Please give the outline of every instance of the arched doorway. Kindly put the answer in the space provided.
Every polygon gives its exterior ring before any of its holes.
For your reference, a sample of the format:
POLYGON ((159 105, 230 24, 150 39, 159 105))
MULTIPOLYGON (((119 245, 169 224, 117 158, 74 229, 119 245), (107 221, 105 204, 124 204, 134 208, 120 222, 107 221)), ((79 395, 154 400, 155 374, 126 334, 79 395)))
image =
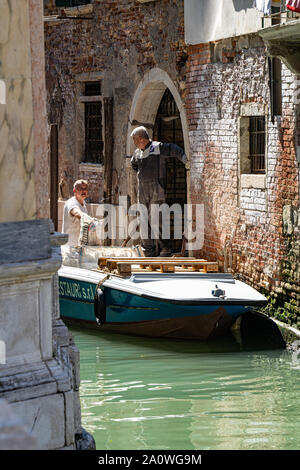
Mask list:
MULTIPOLYGON (((189 167, 189 142, 187 121, 185 111, 181 97, 177 89, 167 73, 160 69, 154 68, 148 72, 140 83, 133 98, 129 119, 127 138, 126 155, 131 156, 134 150, 134 146, 130 135, 132 131, 136 126, 141 125, 145 126, 148 130, 153 140, 159 140, 163 142, 172 142, 184 148, 187 158, 189 167)), ((186 171, 184 165, 170 161, 167 194, 167 203, 171 205, 177 203, 183 205, 189 202, 189 171, 186 171)), ((134 178, 129 184, 130 186, 129 191, 131 198, 131 202, 135 202, 136 181, 135 176, 131 173, 134 178)), ((181 240, 173 240, 172 245, 172 251, 180 251, 181 247, 181 240)), ((128 168, 130 166, 129 159, 127 159, 128 168)))
MULTIPOLYGON (((184 149, 184 143, 183 134, 179 111, 173 96, 168 88, 167 88, 164 93, 159 106, 153 130, 153 140, 160 141, 166 143, 175 143, 184 149)), ((167 163, 168 167, 167 176, 166 203, 170 206, 175 203, 180 204, 182 208, 182 214, 184 214, 184 206, 187 202, 186 177, 186 172, 185 167, 178 159, 170 158, 167 163)), ((171 242, 171 247, 173 252, 177 252, 181 250, 181 240, 172 239, 171 242)), ((171 212, 171 239, 174 232, 174 216, 171 212)), ((184 228, 182 227, 182 232, 184 228)))

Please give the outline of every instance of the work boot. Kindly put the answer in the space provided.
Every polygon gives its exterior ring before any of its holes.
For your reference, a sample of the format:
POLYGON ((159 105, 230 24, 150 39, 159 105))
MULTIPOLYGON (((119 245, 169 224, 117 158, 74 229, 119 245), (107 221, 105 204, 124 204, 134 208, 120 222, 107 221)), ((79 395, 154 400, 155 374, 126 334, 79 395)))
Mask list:
POLYGON ((159 255, 161 257, 167 257, 171 255, 171 250, 169 248, 165 247, 161 250, 161 251, 159 255))
POLYGON ((152 248, 148 249, 143 247, 143 250, 145 257, 156 257, 157 255, 154 248, 152 248))

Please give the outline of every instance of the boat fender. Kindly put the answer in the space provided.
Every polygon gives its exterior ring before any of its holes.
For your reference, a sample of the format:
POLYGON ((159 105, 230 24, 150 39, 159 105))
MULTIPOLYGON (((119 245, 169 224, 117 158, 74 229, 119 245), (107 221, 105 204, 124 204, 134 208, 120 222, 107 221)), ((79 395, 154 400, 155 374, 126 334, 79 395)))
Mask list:
POLYGON ((95 293, 94 304, 94 312, 97 324, 100 326, 104 324, 106 321, 106 312, 105 295, 102 289, 98 288, 97 288, 95 293))
POLYGON ((223 298, 225 297, 225 290, 220 289, 216 284, 216 289, 212 290, 212 295, 216 297, 223 298))

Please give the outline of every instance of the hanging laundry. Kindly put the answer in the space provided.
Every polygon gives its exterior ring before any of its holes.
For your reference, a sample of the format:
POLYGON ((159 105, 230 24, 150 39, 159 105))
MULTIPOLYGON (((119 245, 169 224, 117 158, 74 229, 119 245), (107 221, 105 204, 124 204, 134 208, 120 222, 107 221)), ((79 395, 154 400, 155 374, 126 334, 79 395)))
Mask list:
POLYGON ((270 15, 271 11, 271 0, 254 0, 253 6, 258 10, 266 15, 270 15))
POLYGON ((286 3, 286 7, 290 10, 297 12, 300 12, 300 0, 287 0, 286 3))

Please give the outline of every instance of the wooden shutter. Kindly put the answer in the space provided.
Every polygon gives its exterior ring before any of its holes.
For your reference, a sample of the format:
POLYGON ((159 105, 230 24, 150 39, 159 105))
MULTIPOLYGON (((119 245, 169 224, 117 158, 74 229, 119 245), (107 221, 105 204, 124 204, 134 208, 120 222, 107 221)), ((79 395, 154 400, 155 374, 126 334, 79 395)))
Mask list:
POLYGON ((56 232, 58 229, 58 124, 51 124, 50 131, 50 216, 53 222, 56 232))
POLYGON ((281 60, 276 57, 272 58, 268 57, 269 75, 270 98, 271 118, 273 124, 274 122, 274 116, 282 115, 282 97, 281 74, 281 60))
POLYGON ((113 146, 114 142, 113 131, 113 97, 107 97, 103 99, 104 113, 104 196, 105 202, 110 203, 112 202, 112 180, 113 158, 113 146))

